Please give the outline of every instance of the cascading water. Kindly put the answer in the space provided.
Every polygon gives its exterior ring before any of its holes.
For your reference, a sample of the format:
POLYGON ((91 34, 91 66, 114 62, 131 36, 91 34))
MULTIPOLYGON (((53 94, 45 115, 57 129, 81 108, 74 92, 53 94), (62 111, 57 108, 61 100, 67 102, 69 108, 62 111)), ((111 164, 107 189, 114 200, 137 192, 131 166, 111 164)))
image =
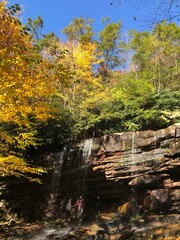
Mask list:
POLYGON ((52 154, 53 167, 52 168, 52 177, 50 195, 48 201, 46 210, 45 211, 45 220, 47 221, 52 220, 56 217, 57 213, 56 204, 57 199, 59 190, 59 186, 61 174, 62 166, 63 166, 65 150, 64 150, 61 152, 52 154))
MULTIPOLYGON (((45 222, 48 223, 53 223, 54 221, 57 217, 57 200, 58 196, 60 199, 59 193, 61 173, 62 167, 65 159, 64 157, 65 153, 65 149, 64 151, 52 155, 51 157, 53 162, 52 173, 51 191, 50 193, 48 202, 47 207, 45 211, 45 222)), ((85 140, 82 146, 82 151, 80 155, 79 153, 79 158, 82 159, 81 163, 82 175, 83 173, 81 180, 80 189, 73 189, 82 195, 85 195, 86 176, 89 164, 90 158, 91 160, 91 155, 93 144, 93 139, 88 139, 86 140, 85 140)), ((34 239, 39 240, 50 239, 51 236, 55 238, 51 238, 53 239, 58 238, 58 239, 69 233, 72 229, 72 226, 60 227, 58 227, 52 224, 46 224, 46 226, 40 233, 36 235, 29 239, 36 240, 34 239)), ((69 159, 67 158, 68 163, 68 167, 72 167, 70 165, 70 157, 69 159)), ((79 227, 79 225, 78 224, 73 226, 73 230, 79 227)), ((73 180, 76 181, 76 179, 73 180)))
POLYGON ((86 187, 86 177, 89 164, 89 162, 91 158, 92 149, 93 145, 93 138, 89 138, 91 139, 87 139, 84 141, 82 153, 82 159, 83 159, 82 163, 84 168, 83 181, 83 194, 85 193, 86 187))
MULTIPOLYGON (((132 179, 135 174, 136 170, 136 163, 135 154, 137 150, 136 141, 136 136, 135 132, 132 132, 132 139, 131 154, 131 173, 132 179)), ((132 200, 134 200, 137 196, 137 194, 134 188, 132 188, 132 200)))
MULTIPOLYGON (((61 184, 60 186, 61 178, 61 174, 64 161, 65 161, 65 156, 66 150, 63 150, 63 151, 59 153, 55 153, 51 155, 51 161, 53 162, 52 167, 52 177, 49 197, 46 210, 45 211, 45 225, 42 230, 39 231, 39 233, 28 238, 28 239, 33 240, 37 240, 56 239, 60 239, 64 236, 66 235, 73 230, 76 230, 79 226, 78 224, 72 225, 74 224, 68 224, 68 221, 65 225, 63 220, 62 223, 58 222, 58 220, 62 220, 61 218, 59 219, 58 212, 61 207, 58 203, 58 200, 63 200, 60 195, 61 189, 60 190, 61 184)), ((90 156, 89 155, 91 151, 87 150, 85 150, 83 155, 87 160, 90 156), (89 153, 85 154, 86 151, 89 153)), ((66 159, 69 163, 68 165, 70 168, 70 161, 71 159, 66 158, 66 159)), ((86 149, 88 149, 88 143, 85 148, 86 149)))
POLYGON ((135 165, 135 161, 136 163, 135 159, 134 154, 136 151, 135 137, 135 132, 132 132, 132 142, 131 155, 132 166, 135 165))
POLYGON ((57 193, 59 189, 59 185, 62 167, 63 166, 64 158, 65 150, 63 150, 63 151, 59 153, 55 153, 54 156, 53 169, 52 174, 52 178, 51 189, 52 193, 57 193))
POLYGON ((84 142, 83 151, 83 155, 82 153, 83 160, 85 164, 89 162, 91 155, 93 144, 93 140, 91 137, 90 139, 86 139, 84 142))

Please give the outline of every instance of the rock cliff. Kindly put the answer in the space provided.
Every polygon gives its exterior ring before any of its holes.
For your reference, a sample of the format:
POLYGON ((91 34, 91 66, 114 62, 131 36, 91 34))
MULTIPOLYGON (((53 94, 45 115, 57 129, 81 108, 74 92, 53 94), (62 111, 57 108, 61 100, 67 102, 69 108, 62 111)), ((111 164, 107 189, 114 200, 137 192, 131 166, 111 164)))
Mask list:
POLYGON ((25 219, 33 221, 37 219, 45 221, 54 221, 57 219, 66 219, 65 206, 71 197, 73 204, 81 194, 85 199, 84 219, 85 222, 91 221, 99 231, 92 233, 93 227, 89 225, 89 229, 90 233, 85 229, 75 234, 74 239, 80 239, 79 234, 83 235, 82 239, 91 239, 88 234, 94 234, 95 239, 133 239, 160 239, 157 237, 177 237, 180 232, 179 218, 180 208, 180 183, 179 179, 180 163, 180 124, 175 124, 165 129, 161 129, 157 131, 151 131, 123 132, 110 134, 93 139, 87 139, 79 143, 70 146, 58 153, 45 154, 39 158, 39 165, 44 166, 48 171, 44 179, 44 183, 39 186, 30 183, 12 185, 8 186, 10 192, 6 197, 11 206, 15 206, 14 210, 25 219), (103 235, 103 238, 97 238, 98 234, 103 235))
POLYGON ((179 179, 180 163, 180 124, 175 124, 165 129, 161 129, 157 131, 149 131, 125 132, 106 135, 101 138, 94 141, 92 152, 92 168, 94 172, 99 172, 104 173, 106 181, 108 181, 121 184, 121 191, 119 190, 120 194, 125 196, 127 191, 131 188, 135 193, 135 197, 149 210, 153 211, 165 204, 169 205, 169 211, 178 213, 180 210, 180 183, 179 179), (154 202, 154 205, 148 206, 148 201, 154 202))

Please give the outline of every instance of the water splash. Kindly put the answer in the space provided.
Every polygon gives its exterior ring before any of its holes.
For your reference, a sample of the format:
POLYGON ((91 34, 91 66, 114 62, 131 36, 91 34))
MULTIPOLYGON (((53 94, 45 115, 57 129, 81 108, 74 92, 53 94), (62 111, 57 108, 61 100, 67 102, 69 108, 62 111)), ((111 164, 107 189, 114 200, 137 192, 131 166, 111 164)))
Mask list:
MULTIPOLYGON (((45 240, 50 239, 48 240, 53 239, 60 239, 64 237, 70 233, 70 232, 75 230, 75 229, 79 227, 80 226, 76 226, 70 227, 71 226, 64 228, 58 228, 60 229, 53 227, 55 228, 51 227, 47 227, 41 230, 40 232, 33 236, 28 237, 29 240, 45 240)), ((20 240, 19 238, 18 240, 20 240)))

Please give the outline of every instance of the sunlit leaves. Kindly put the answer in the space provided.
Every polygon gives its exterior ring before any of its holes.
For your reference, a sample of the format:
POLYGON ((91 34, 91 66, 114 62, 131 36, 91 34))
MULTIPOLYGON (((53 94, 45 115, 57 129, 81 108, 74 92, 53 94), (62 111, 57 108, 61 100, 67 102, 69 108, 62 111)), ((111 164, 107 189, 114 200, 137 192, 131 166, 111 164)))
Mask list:
POLYGON ((24 162, 24 160, 18 157, 17 157, 10 155, 5 157, 0 156, 0 171, 1 177, 9 176, 24 177, 31 181, 41 182, 40 179, 36 178, 35 176, 41 175, 46 172, 45 171, 39 168, 32 168, 31 166, 24 162))
POLYGON ((68 40, 73 41, 79 42, 82 43, 86 43, 91 42, 94 35, 93 29, 92 27, 93 19, 86 19, 82 17, 78 17, 80 18, 74 18, 71 24, 70 24, 65 28, 64 28, 62 32, 67 36, 68 40))
POLYGON ((149 80, 158 91, 165 88, 170 87, 178 87, 179 77, 179 71, 180 47, 179 43, 180 35, 180 29, 175 23, 168 24, 165 22, 156 25, 151 33, 144 32, 134 33, 132 39, 131 46, 135 51, 133 58, 134 62, 138 68, 141 73, 144 71, 149 72, 149 77, 148 75, 149 80))
MULTIPOLYGON (((36 119, 40 121, 45 121, 50 115, 50 110, 52 113, 52 109, 49 105, 50 98, 55 88, 49 78, 47 71, 47 64, 44 60, 40 62, 34 53, 33 46, 30 35, 26 33, 18 18, 11 13, 14 8, 10 10, 6 9, 5 2, 0 2, 0 20, 1 24, 0 35, 0 109, 0 134, 1 156, 1 165, 5 164, 4 169, 8 169, 10 173, 15 171, 10 169, 7 160, 3 161, 3 157, 5 160, 9 154, 8 159, 11 159, 12 168, 16 169, 18 158, 24 150, 30 146, 34 146, 40 142, 35 138, 36 133, 33 128, 32 119, 36 119)), ((19 172, 22 172, 26 168, 24 164, 19 168, 19 172)), ((7 174, 5 170, 3 174, 7 174)), ((24 172, 27 172, 29 168, 24 172)))

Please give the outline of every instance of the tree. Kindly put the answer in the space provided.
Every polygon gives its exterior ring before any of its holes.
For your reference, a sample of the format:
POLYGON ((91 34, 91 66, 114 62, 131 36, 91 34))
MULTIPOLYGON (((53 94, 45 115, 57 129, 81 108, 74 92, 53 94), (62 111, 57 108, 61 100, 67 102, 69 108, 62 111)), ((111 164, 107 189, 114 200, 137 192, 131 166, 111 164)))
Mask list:
MULTIPOLYGON (((39 61, 34 51, 31 37, 19 20, 11 11, 6 9, 6 2, 0 2, 0 9, 1 32, 0 39, 0 66, 1 64, 0 73, 0 146, 1 150, 0 159, 0 172, 2 176, 11 175, 22 176, 26 176, 27 173, 42 173, 42 170, 29 167, 23 160, 23 153, 28 147, 38 145, 39 141, 36 137, 36 131, 34 127, 34 120, 44 121, 51 116, 53 109, 49 104, 51 96, 55 89, 53 83, 49 79, 49 73, 47 70, 49 67, 47 61, 39 61)), ((30 179, 32 177, 27 175, 30 179)))
POLYGON ((69 41, 87 42, 92 41, 93 35, 94 37, 94 32, 92 27, 93 19, 89 18, 90 19, 85 19, 84 17, 80 17, 78 18, 74 18, 71 24, 70 24, 65 28, 64 28, 62 32, 66 35, 69 41))
POLYGON ((51 46, 56 45, 54 44, 58 41, 58 37, 54 34, 56 33, 53 32, 46 34, 43 34, 42 38, 37 41, 36 40, 35 47, 38 53, 39 52, 43 57, 43 53, 46 52, 46 48, 50 47, 51 46))
POLYGON ((103 60, 100 65, 99 70, 99 72, 103 75, 104 81, 107 77, 109 69, 110 70, 120 66, 120 65, 125 62, 121 54, 123 50, 122 48, 122 44, 120 32, 121 26, 121 22, 110 22, 109 24, 109 18, 105 20, 106 24, 103 30, 98 33, 98 49, 102 52, 103 60))
POLYGON ((30 18, 28 18, 28 20, 26 24, 27 29, 30 31, 35 41, 37 41, 41 39, 42 37, 42 30, 44 26, 44 22, 42 18, 39 15, 38 18, 34 20, 33 20, 30 18))
MULTIPOLYGON (((59 89, 61 89, 60 93, 63 100, 63 106, 69 109, 72 114, 74 121, 77 123, 74 129, 76 133, 81 131, 84 126, 83 122, 86 122, 86 125, 88 125, 87 115, 84 114, 89 107, 88 102, 90 98, 93 99, 100 89, 102 90, 101 77, 95 76, 94 68, 98 65, 101 60, 100 54, 97 50, 97 44, 94 42, 88 42, 78 43, 74 41, 68 41, 65 43, 59 42, 58 51, 64 53, 63 57, 57 55, 55 66, 62 65, 67 67, 67 71, 69 71, 69 78, 66 78, 66 83, 62 85, 62 82, 59 82, 59 89)), ((58 78, 58 72, 56 72, 57 80, 58 78)))
POLYGON ((178 87, 179 75, 179 69, 180 49, 179 44, 180 32, 180 28, 174 23, 168 24, 165 22, 156 25, 152 31, 152 33, 146 32, 132 32, 132 36, 131 47, 135 51, 132 59, 137 71, 135 72, 146 75, 146 78, 152 83, 155 88, 159 93, 161 89, 168 88, 178 87))

